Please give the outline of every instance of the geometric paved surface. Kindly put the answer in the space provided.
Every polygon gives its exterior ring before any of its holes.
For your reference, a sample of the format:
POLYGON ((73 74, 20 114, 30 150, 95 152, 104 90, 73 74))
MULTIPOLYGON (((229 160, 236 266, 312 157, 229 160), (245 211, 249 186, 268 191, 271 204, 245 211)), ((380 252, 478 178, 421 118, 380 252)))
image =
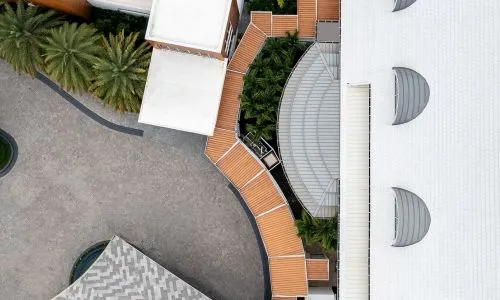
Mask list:
POLYGON ((76 281, 52 300, 80 300, 117 299, 144 300, 148 299, 197 300, 210 300, 206 296, 152 260, 123 240, 115 236, 109 243, 104 251, 89 269, 76 281))

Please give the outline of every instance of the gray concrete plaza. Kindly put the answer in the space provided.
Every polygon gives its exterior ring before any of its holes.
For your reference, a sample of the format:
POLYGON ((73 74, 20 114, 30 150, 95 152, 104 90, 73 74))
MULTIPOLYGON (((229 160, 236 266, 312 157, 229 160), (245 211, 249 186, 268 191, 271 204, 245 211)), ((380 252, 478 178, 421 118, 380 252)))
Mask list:
POLYGON ((205 137, 175 131, 154 129, 154 135, 133 136, 113 131, 93 121, 39 81, 13 72, 4 62, 0 60, 0 127, 15 137, 19 147, 19 157, 12 171, 0 180, 0 299, 49 299, 67 287, 70 270, 74 261, 81 252, 93 243, 118 235, 137 247, 154 260, 213 299, 262 299, 264 292, 262 265, 256 238, 243 208, 227 186, 228 182, 203 155, 205 137))

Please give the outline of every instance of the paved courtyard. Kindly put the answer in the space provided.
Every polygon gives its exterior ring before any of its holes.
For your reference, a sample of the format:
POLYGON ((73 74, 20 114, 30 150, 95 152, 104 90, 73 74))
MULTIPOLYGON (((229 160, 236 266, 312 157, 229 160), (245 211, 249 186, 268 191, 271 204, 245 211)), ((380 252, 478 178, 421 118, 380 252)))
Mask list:
POLYGON ((74 261, 81 252, 93 243, 118 235, 138 247, 150 257, 213 299, 262 299, 264 286, 261 260, 255 235, 243 209, 234 195, 227 187, 228 182, 203 155, 205 137, 167 130, 157 132, 156 137, 137 137, 113 131, 93 121, 39 81, 15 74, 4 62, 0 60, 0 127, 11 134, 18 142, 19 156, 13 170, 0 180, 0 299, 49 299, 67 287, 70 270, 74 261))

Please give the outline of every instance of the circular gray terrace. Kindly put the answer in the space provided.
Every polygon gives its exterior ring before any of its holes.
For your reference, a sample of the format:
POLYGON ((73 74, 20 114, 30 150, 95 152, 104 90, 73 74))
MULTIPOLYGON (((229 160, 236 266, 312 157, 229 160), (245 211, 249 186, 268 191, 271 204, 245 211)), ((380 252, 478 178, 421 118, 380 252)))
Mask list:
POLYGON ((14 169, 0 181, 0 299, 50 299, 67 287, 69 274, 73 263, 80 253, 93 243, 119 235, 164 267, 213 299, 262 299, 264 286, 261 258, 256 238, 246 214, 235 196, 228 188, 228 182, 204 156, 205 137, 168 130, 152 129, 150 136, 138 137, 113 131, 90 119, 38 80, 15 74, 4 62, 0 60, 0 127, 15 136, 19 149, 18 160, 14 169))

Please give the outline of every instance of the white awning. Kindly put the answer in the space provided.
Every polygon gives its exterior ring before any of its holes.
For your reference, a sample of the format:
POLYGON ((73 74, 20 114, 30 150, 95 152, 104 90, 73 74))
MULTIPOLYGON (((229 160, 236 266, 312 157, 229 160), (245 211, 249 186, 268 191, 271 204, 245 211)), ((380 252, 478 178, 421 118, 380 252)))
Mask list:
POLYGON ((341 112, 341 162, 340 166, 341 186, 339 242, 339 299, 348 299, 365 300, 369 299, 369 203, 370 195, 369 178, 370 142, 369 138, 370 132, 370 104, 369 100, 370 90, 369 85, 361 85, 357 86, 347 86, 342 103, 341 112))
POLYGON ((222 50, 232 2, 231 0, 219 0, 215 1, 199 0, 153 0, 153 3, 145 39, 149 40, 191 48, 220 53, 222 50))
POLYGON ((211 136, 215 127, 227 65, 227 60, 221 60, 190 54, 166 50, 153 49, 149 72, 138 122, 148 124, 211 136))

